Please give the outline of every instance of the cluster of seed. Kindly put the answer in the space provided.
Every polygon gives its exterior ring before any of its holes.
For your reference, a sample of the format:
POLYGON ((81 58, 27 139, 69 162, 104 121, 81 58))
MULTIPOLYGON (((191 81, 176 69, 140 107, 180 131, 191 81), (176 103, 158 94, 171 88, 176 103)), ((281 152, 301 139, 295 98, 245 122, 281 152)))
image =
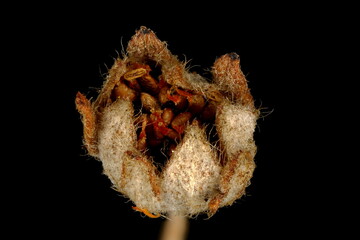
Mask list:
POLYGON ((181 140, 187 124, 196 121, 200 124, 210 125, 208 123, 214 123, 216 108, 216 101, 204 98, 201 94, 194 91, 183 89, 165 82, 157 66, 150 67, 150 64, 134 63, 128 63, 128 70, 120 79, 113 89, 111 97, 113 101, 119 98, 129 100, 133 102, 136 118, 136 125, 138 126, 137 137, 137 148, 158 160, 159 158, 165 160, 169 158, 177 145, 181 140))

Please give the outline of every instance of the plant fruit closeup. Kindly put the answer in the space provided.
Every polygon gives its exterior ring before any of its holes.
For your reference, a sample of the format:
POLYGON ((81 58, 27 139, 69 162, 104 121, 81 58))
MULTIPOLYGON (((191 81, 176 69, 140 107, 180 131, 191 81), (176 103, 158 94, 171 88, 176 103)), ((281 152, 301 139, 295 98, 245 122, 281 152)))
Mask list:
POLYGON ((150 216, 167 215, 193 216, 206 212, 210 217, 221 207, 231 204, 245 193, 245 189, 249 184, 255 168, 254 157, 257 150, 253 137, 259 112, 254 106, 254 102, 244 75, 240 69, 240 58, 236 53, 225 54, 217 59, 212 68, 213 78, 211 82, 196 73, 187 71, 185 64, 181 62, 167 49, 167 45, 158 39, 153 31, 145 27, 141 27, 128 43, 126 54, 122 58, 118 57, 109 71, 97 98, 92 102, 78 92, 75 99, 76 107, 81 115, 84 128, 84 144, 89 154, 102 162, 104 172, 112 182, 114 188, 128 198, 137 206, 133 209, 144 209, 150 216))

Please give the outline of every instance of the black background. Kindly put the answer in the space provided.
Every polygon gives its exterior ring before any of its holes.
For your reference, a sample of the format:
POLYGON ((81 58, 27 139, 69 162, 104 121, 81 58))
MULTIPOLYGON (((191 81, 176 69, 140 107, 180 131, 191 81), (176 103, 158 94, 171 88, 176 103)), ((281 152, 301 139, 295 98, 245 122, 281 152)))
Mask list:
MULTIPOLYGON (((317 148, 310 137, 304 145, 309 123, 308 113, 319 110, 314 105, 312 88, 317 82, 304 85, 304 79, 308 79, 311 66, 314 55, 308 55, 308 49, 319 44, 314 35, 322 29, 303 23, 303 15, 291 8, 283 11, 275 6, 269 9, 227 7, 210 13, 203 9, 190 8, 179 12, 164 9, 150 14, 146 7, 131 6, 96 8, 92 10, 80 7, 51 8, 38 19, 34 19, 25 25, 33 31, 26 36, 29 41, 23 43, 22 48, 30 50, 27 56, 36 56, 35 63, 38 67, 32 87, 38 90, 34 96, 36 108, 34 114, 42 117, 36 120, 36 126, 29 123, 30 128, 36 128, 36 133, 42 140, 40 144, 42 151, 37 153, 36 190, 32 188, 28 202, 24 204, 29 213, 17 220, 25 224, 32 223, 29 231, 36 235, 74 237, 86 237, 101 234, 106 239, 110 236, 120 239, 156 239, 160 232, 164 219, 150 219, 131 209, 132 203, 111 188, 110 181, 102 173, 101 163, 88 156, 82 145, 82 126, 79 115, 75 109, 74 100, 77 90, 93 98, 101 86, 107 70, 138 28, 143 25, 153 30, 161 40, 167 42, 169 50, 183 60, 191 60, 192 69, 210 77, 208 72, 216 58, 233 51, 240 55, 241 68, 246 75, 256 106, 262 109, 262 116, 258 121, 255 137, 258 150, 255 160, 257 167, 246 194, 232 206, 223 208, 208 221, 205 214, 190 220, 189 239, 224 239, 262 236, 291 238, 295 236, 306 236, 310 233, 322 234, 332 232, 337 229, 323 229, 318 223, 327 214, 318 198, 321 193, 321 184, 313 180, 317 177, 308 165, 318 157, 309 153, 309 149, 317 148)), ((316 119, 311 119, 312 125, 317 124, 316 119)))

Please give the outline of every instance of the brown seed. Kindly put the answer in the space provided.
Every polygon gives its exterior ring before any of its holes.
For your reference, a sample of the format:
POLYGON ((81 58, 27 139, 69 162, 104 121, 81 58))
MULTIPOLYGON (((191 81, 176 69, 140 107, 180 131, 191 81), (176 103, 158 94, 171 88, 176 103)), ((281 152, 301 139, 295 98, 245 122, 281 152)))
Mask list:
POLYGON ((138 149, 142 151, 146 149, 146 138, 147 140, 146 131, 146 127, 148 123, 148 115, 146 114, 142 114, 140 118, 141 126, 141 131, 139 135, 137 145, 138 143, 138 149))
POLYGON ((126 99, 132 101, 134 101, 135 100, 137 96, 136 91, 135 91, 127 86, 126 84, 120 82, 119 81, 113 90, 112 94, 112 98, 115 99, 121 98, 122 99, 126 99))
POLYGON ((189 104, 188 111, 192 113, 193 114, 197 114, 202 111, 206 103, 204 98, 202 96, 198 95, 194 95, 188 98, 189 104))
POLYGON ((135 79, 128 81, 128 86, 132 89, 133 89, 138 92, 139 92, 141 91, 141 87, 137 80, 135 79))
POLYGON ((164 138, 165 131, 163 130, 167 129, 164 123, 161 118, 161 114, 163 112, 160 110, 158 110, 150 114, 151 132, 150 131, 151 138, 155 138, 155 139, 159 140, 164 138))
POLYGON ((138 69, 131 70, 127 72, 124 74, 124 78, 129 81, 130 81, 137 78, 141 77, 147 73, 147 70, 144 68, 136 68, 138 69))
POLYGON ((165 104, 168 100, 169 101, 168 97, 167 96, 169 88, 170 87, 165 86, 161 88, 158 95, 159 100, 161 105, 165 104))
POLYGON ((151 75, 147 74, 139 78, 140 85, 143 87, 143 90, 155 95, 159 93, 159 90, 158 83, 151 75))
POLYGON ((151 95, 147 93, 142 92, 140 96, 141 102, 144 109, 152 113, 160 109, 160 106, 156 98, 151 95))
POLYGON ((207 105, 205 106, 203 110, 200 114, 200 120, 207 122, 210 122, 214 120, 215 118, 216 113, 217 103, 213 101, 209 101, 207 105))
POLYGON ((182 134, 184 132, 186 123, 191 119, 192 115, 190 112, 183 112, 176 116, 171 123, 171 127, 175 130, 180 134, 182 134))
POLYGON ((170 124, 174 117, 174 115, 173 111, 169 108, 165 108, 163 111, 162 116, 162 118, 166 126, 168 126, 170 124))
MULTIPOLYGON (((164 134, 163 134, 158 126, 156 128, 154 125, 154 127, 153 131, 154 129, 153 135, 154 133, 153 137, 157 140, 162 140, 164 138, 164 134)), ((161 125, 161 122, 160 123, 161 125)))
POLYGON ((167 131, 166 136, 173 140, 177 140, 180 139, 180 134, 172 129, 169 128, 169 131, 167 131))

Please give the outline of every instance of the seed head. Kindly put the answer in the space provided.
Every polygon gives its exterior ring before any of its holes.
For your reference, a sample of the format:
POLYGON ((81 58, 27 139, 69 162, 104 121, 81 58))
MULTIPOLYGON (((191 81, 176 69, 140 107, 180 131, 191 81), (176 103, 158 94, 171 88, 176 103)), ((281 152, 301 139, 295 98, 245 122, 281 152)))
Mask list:
POLYGON ((213 81, 209 82, 198 74, 187 72, 183 64, 167 48, 166 44, 158 39, 153 31, 145 27, 141 27, 128 43, 127 52, 123 58, 118 58, 110 70, 96 101, 90 102, 81 92, 76 95, 76 107, 81 115, 84 128, 84 144, 89 154, 102 162, 104 171, 116 189, 136 204, 135 211, 141 211, 151 217, 170 214, 174 215, 191 216, 206 212, 210 217, 221 207, 229 205, 242 196, 250 182, 255 167, 254 158, 256 151, 253 135, 258 115, 244 75, 240 69, 240 57, 235 53, 225 54, 216 60, 212 69, 213 81))

